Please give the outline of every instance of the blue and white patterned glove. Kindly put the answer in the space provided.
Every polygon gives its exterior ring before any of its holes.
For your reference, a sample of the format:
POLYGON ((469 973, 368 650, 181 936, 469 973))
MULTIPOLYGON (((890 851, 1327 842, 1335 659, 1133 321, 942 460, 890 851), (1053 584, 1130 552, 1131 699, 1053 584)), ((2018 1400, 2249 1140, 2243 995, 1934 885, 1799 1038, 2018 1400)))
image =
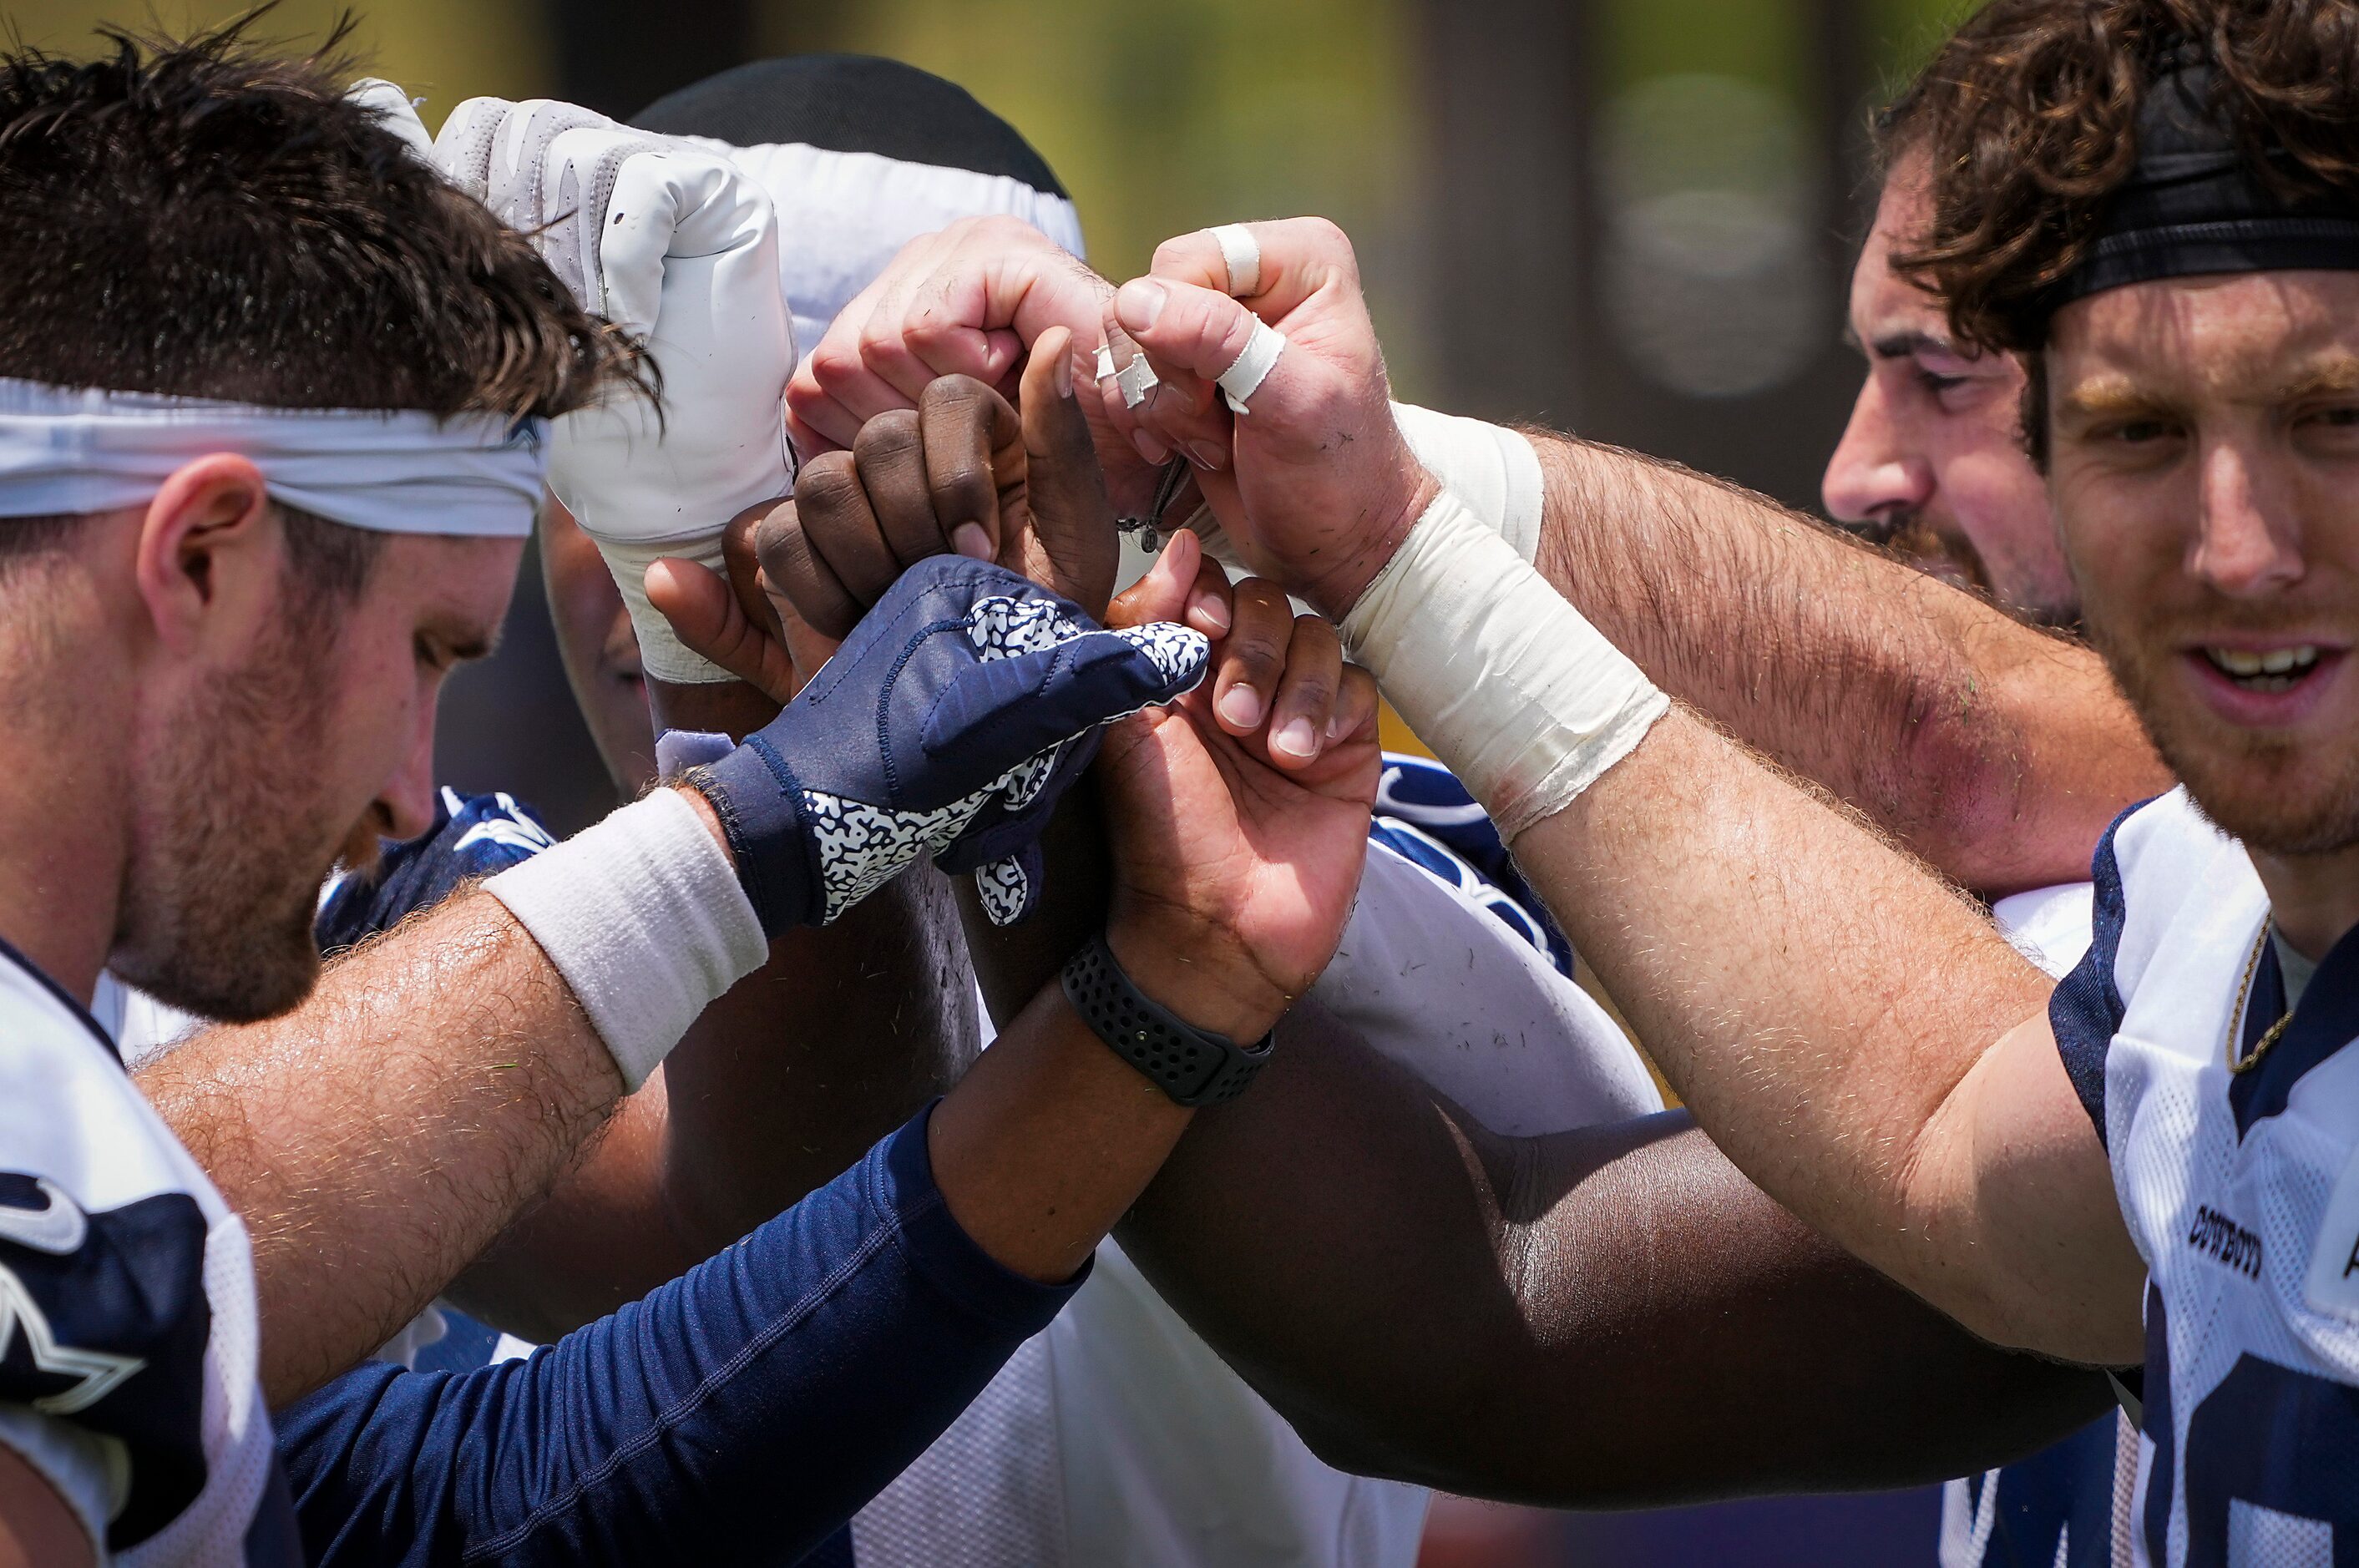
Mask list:
POLYGON ((797 924, 827 924, 926 854, 951 874, 979 869, 978 887, 993 922, 1006 926, 1029 913, 1039 897, 1038 836, 1060 796, 1094 757, 1102 724, 1191 691, 1209 664, 1209 645, 1200 634, 1171 623, 1103 631, 1075 604, 1001 567, 957 556, 933 556, 910 568, 868 614, 790 706, 723 759, 685 776, 712 803, 724 828, 749 898, 771 937, 797 924))

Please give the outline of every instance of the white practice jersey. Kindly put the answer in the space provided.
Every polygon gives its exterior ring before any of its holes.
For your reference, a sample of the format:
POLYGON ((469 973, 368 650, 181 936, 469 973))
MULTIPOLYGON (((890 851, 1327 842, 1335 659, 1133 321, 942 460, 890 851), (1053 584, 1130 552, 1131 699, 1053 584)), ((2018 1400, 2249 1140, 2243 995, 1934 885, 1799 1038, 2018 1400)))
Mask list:
POLYGON ((97 1022, 11 948, 0 946, 0 1442, 31 1463, 67 1497, 114 1563, 257 1567, 301 1561, 258 1384, 255 1291, 247 1233, 202 1171, 133 1085, 97 1022))
MULTIPOLYGON (((1419 1487, 1350 1475, 1320 1462, 1287 1422, 1188 1327, 1110 1240, 1088 1280, 1049 1329, 1027 1342, 939 1441, 809 1563, 879 1568, 1414 1568, 1429 1496, 1419 1487)), ((1435 835, 1451 836, 1485 862, 1480 811, 1438 767, 1394 757, 1357 902, 1335 957, 1311 993, 1331 1013, 1499 1132, 1531 1135, 1651 1113, 1662 1101, 1636 1052, 1596 1003, 1558 968, 1538 919, 1435 835)), ((380 1354, 407 1365, 453 1370, 527 1352, 530 1347, 457 1315, 431 1312, 380 1354)), ((134 1000, 125 1012, 135 1022, 158 1016, 134 1000)), ((453 819, 485 807, 452 800, 453 819)))
MULTIPOLYGON (((1349 1475, 1321 1462, 1281 1417, 1200 1340, 1110 1241, 1101 1247, 1092 1277, 1052 1325, 1024 1346, 947 1434, 853 1521, 856 1568, 1414 1568, 1429 1497, 1421 1487, 1349 1475)), ((1647 1114, 1663 1105, 1636 1051, 1601 1008, 1529 942, 1515 936, 1482 898, 1373 842, 1358 901, 1335 958, 1310 993, 1328 1010, 1497 1130, 1531 1135, 1647 1114)))
POLYGON ((2285 986, 2267 930, 2268 899, 2245 850, 2207 821, 2180 789, 2129 812, 2109 832, 2097 855, 2094 941, 2088 957, 2059 988, 2050 1009, 2066 1067, 2106 1142, 2121 1208, 2149 1271, 2140 1466, 2134 1525, 2140 1563, 2169 1568, 2301 1568, 2359 1562, 2359 1051, 2344 1049, 2359 1031, 2359 943, 2346 939, 2321 965, 2283 1035, 2250 1071, 2230 1071, 2284 1012, 2285 986))

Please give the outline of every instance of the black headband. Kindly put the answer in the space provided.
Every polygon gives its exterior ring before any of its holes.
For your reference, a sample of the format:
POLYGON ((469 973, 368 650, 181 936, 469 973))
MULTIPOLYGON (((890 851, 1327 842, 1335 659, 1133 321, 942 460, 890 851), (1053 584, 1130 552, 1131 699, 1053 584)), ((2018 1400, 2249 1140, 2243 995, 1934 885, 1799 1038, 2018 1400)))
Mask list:
POLYGON ((2049 312, 2094 293, 2146 281, 2194 275, 2303 269, 2359 270, 2359 203, 2322 197, 2288 205, 2257 174, 2220 117, 2214 98, 2215 69, 2201 59, 2176 65, 2151 85, 2141 104, 2136 126, 2136 159, 2131 177, 2112 195, 2099 222, 2094 244, 2075 270, 2052 288, 2045 302, 2049 312))
POLYGON ((798 142, 837 152, 878 154, 897 160, 1012 178, 1036 191, 1060 198, 1068 195, 1044 159, 1014 127, 952 82, 897 60, 846 54, 810 54, 749 62, 660 98, 633 117, 632 125, 659 134, 709 136, 741 147, 798 142))

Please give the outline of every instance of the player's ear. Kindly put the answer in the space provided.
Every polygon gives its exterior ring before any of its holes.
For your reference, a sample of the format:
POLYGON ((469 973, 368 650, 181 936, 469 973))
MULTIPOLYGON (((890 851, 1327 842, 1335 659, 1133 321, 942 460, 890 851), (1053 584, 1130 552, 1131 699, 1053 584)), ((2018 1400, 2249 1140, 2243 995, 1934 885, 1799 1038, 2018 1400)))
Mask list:
POLYGON ((176 655, 201 655, 217 648, 235 659, 264 619, 277 612, 285 547, 283 530, 270 508, 265 478, 250 459, 218 452, 188 463, 168 477, 147 507, 139 531, 135 563, 136 587, 162 645, 176 655))

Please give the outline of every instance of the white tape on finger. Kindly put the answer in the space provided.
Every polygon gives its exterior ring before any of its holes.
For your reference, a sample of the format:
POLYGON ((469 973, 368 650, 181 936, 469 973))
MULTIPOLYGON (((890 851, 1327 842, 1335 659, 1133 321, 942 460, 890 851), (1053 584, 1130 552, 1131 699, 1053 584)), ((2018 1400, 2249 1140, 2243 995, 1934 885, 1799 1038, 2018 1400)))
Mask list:
POLYGON ((1095 350, 1094 378, 1101 382, 1115 378, 1117 375, 1110 344, 1100 343, 1095 350))
POLYGON ((1257 241, 1245 225, 1233 223, 1215 226, 1210 232, 1221 249, 1228 277, 1227 291, 1232 297, 1244 298, 1258 293, 1260 287, 1261 256, 1257 241))
POLYGON ((1250 412, 1246 402, 1266 378, 1288 345, 1284 336, 1257 319, 1248 341, 1236 361, 1217 378, 1230 409, 1242 416, 1250 412))
POLYGON ((1159 385, 1159 380, 1144 354, 1138 353, 1116 376, 1115 380, 1126 408, 1137 408, 1159 385))

